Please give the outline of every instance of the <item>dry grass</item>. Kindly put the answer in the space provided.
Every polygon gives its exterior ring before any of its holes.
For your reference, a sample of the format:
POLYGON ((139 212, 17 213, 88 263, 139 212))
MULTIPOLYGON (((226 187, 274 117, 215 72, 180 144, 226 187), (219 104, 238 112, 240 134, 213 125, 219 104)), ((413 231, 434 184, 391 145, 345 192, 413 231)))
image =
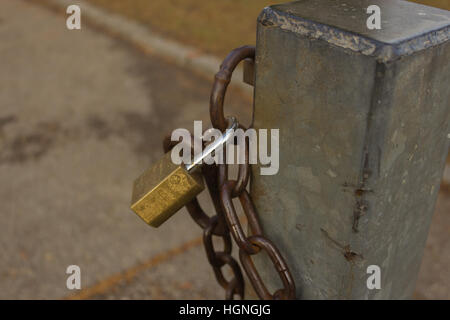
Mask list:
POLYGON ((246 44, 255 44, 256 20, 259 13, 265 6, 276 3, 281 3, 287 1, 251 0, 146 0, 89 0, 90 2, 148 25, 152 30, 208 52, 222 56, 232 48, 246 44))
MULTIPOLYGON (((289 2, 285 0, 164 0, 88 0, 91 2, 107 9, 143 23, 159 33, 178 40, 207 52, 215 54, 222 57, 233 48, 246 44, 255 44, 256 18, 264 7, 272 4, 289 2)), ((443 8, 450 9, 450 0, 414 0, 413 1, 443 8)))
POLYGON ((440 8, 448 10, 450 10, 450 1, 448 0, 408 0, 410 1, 419 3, 440 8))

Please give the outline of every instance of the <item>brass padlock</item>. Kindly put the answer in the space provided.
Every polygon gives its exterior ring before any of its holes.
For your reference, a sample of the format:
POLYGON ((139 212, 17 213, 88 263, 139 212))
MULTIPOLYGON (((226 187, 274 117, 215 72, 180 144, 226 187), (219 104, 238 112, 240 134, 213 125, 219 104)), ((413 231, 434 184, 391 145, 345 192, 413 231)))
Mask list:
POLYGON ((131 209, 148 224, 154 227, 158 227, 175 213, 199 194, 204 188, 204 183, 199 168, 202 163, 204 158, 231 140, 234 135, 234 131, 238 126, 237 122, 234 118, 230 118, 230 126, 220 138, 209 144, 201 154, 195 156, 193 162, 188 165, 177 165, 172 162, 171 156, 171 152, 166 153, 162 159, 136 179, 133 187, 131 209))

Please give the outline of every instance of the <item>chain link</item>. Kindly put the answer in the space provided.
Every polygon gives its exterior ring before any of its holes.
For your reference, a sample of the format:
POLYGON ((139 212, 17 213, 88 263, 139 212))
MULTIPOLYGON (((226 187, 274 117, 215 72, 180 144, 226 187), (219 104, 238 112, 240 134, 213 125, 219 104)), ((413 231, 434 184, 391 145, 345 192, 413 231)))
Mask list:
MULTIPOLYGON (((212 267, 217 281, 225 290, 225 297, 228 301, 236 296, 244 300, 244 282, 241 270, 238 263, 232 256, 232 237, 239 248, 239 258, 249 280, 260 299, 296 299, 295 284, 286 262, 278 249, 263 233, 254 204, 246 188, 249 182, 251 172, 249 162, 249 142, 247 137, 245 141, 245 159, 244 164, 240 164, 237 180, 228 179, 228 166, 224 164, 203 165, 201 169, 217 215, 206 215, 196 198, 185 206, 193 219, 204 231, 203 236, 204 246, 208 260, 212 267), (262 251, 266 252, 273 264, 283 284, 283 288, 276 290, 272 295, 268 290, 253 262, 252 257, 262 251), (234 198, 238 198, 248 223, 250 234, 246 235, 235 209, 233 202, 234 198), (223 244, 223 251, 216 251, 213 242, 213 236, 221 237, 223 244), (225 265, 229 266, 233 275, 231 280, 227 280, 222 272, 225 265)), ((243 46, 232 51, 225 59, 215 77, 210 100, 210 113, 212 125, 223 132, 227 127, 227 120, 224 115, 223 108, 225 94, 235 68, 243 59, 255 59, 255 48, 251 46, 243 46)), ((165 153, 169 151, 178 142, 172 141, 167 137, 164 142, 165 153)), ((240 128, 245 129, 241 124, 240 128)))

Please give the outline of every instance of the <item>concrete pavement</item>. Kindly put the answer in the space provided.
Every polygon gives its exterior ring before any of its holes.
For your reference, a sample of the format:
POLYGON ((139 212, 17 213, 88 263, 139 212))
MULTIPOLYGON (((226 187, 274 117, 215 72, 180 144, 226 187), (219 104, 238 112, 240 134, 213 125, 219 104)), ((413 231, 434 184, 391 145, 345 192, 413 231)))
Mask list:
MULTIPOLYGON (((0 12, 0 59, 3 63, 0 80, 0 209, 2 220, 0 227, 0 299, 63 298, 73 293, 66 288, 66 267, 73 264, 81 266, 83 289, 162 252, 178 246, 201 235, 201 230, 193 223, 184 210, 157 231, 150 228, 129 210, 132 182, 150 163, 162 155, 162 138, 173 129, 179 127, 192 128, 194 119, 202 119, 209 124, 208 101, 211 83, 186 71, 145 55, 127 46, 120 41, 100 33, 84 25, 81 31, 66 30, 65 17, 25 1, 3 0, 0 12)), ((229 99, 237 109, 244 103, 241 98, 229 99)), ((207 263, 206 257, 202 256, 197 263, 207 263)), ((209 280, 209 275, 198 274, 199 278, 209 280)))

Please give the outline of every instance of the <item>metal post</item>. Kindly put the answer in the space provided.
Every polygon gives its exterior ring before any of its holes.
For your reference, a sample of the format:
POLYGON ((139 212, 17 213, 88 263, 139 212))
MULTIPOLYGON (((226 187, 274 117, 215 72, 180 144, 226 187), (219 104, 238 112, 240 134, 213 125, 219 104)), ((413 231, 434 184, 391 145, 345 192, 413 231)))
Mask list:
MULTIPOLYGON (((363 0, 324 0, 320 1, 299 1, 265 8, 259 17, 256 56, 255 106, 254 128, 280 128, 280 168, 277 175, 260 175, 259 165, 254 167, 251 193, 262 221, 264 230, 284 254, 296 280, 298 297, 305 299, 395 299, 410 298, 413 292, 449 146, 450 118, 449 94, 450 68, 450 12, 403 1, 363 0), (381 30, 369 30, 365 22, 369 16, 366 11, 369 4, 381 7, 381 30), (381 269, 381 289, 369 289, 367 267, 375 264, 381 269)), ((259 258, 254 262, 268 273, 263 273, 264 280, 274 283, 279 280, 271 271, 271 263, 259 258)))

